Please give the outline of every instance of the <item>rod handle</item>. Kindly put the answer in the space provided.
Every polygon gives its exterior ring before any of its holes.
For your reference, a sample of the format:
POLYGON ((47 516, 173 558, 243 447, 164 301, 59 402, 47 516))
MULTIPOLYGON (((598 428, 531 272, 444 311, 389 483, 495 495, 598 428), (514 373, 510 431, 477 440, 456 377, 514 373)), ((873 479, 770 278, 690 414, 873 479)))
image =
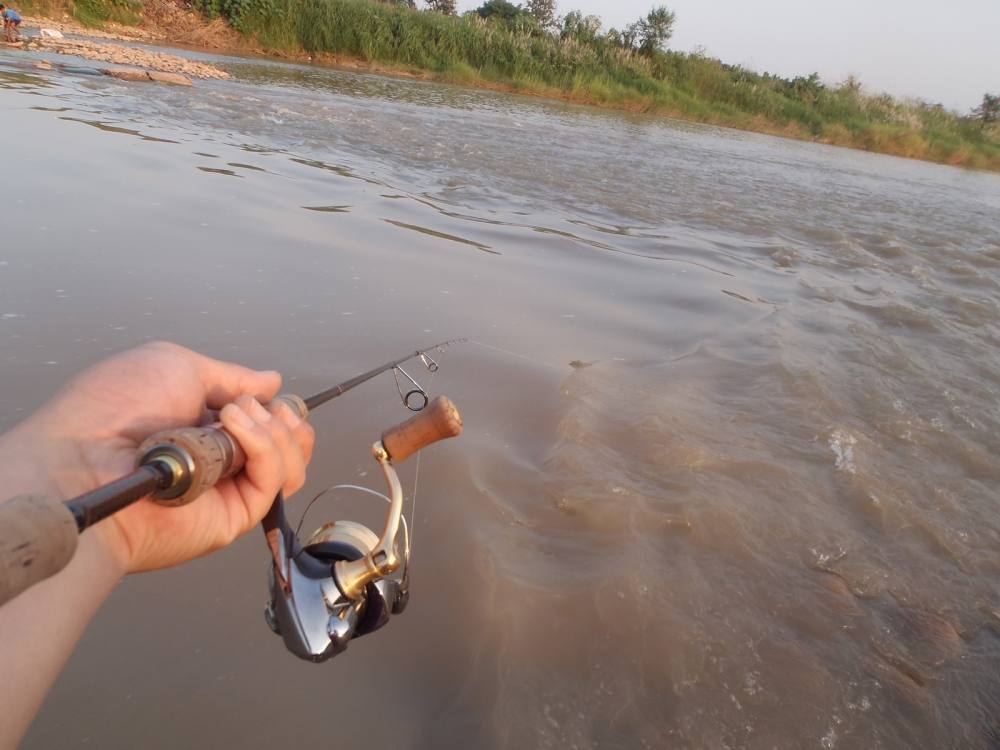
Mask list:
POLYGON ((457 408, 451 400, 444 396, 438 396, 427 407, 408 420, 382 433, 381 442, 393 463, 399 463, 428 445, 443 439, 456 436, 461 433, 463 425, 461 416, 457 408))
POLYGON ((78 538, 77 526, 72 513, 62 501, 39 495, 21 495, 0 504, 0 606, 33 585, 56 574, 68 564, 76 550, 78 538))
MULTIPOLYGON (((239 443, 220 423, 205 426, 177 428, 156 433, 145 440, 140 446, 139 464, 143 465, 159 459, 169 459, 176 468, 174 480, 169 487, 156 493, 152 499, 161 505, 178 506, 191 502, 223 479, 233 476, 241 471, 247 458, 239 443)), ((270 403, 280 402, 285 404, 303 420, 308 416, 308 410, 302 398, 293 394, 281 394, 270 403)))

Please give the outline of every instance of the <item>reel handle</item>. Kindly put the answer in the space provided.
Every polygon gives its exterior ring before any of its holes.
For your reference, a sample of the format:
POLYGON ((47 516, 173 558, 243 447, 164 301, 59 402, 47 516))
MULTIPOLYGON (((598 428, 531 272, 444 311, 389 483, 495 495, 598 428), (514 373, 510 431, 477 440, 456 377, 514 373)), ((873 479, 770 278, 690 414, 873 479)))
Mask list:
MULTIPOLYGON (((169 463, 174 476, 170 486, 154 494, 152 499, 159 504, 170 506, 184 505, 194 500, 221 480, 237 474, 244 466, 246 457, 238 441, 218 422, 206 426, 178 428, 155 433, 140 444, 139 465, 146 465, 154 461, 169 463)), ((281 394, 270 403, 282 402, 303 420, 308 416, 308 409, 303 399, 293 394, 281 394)))
POLYGON ((78 540, 77 524, 71 511, 62 501, 39 495, 21 495, 0 504, 0 606, 12 599, 27 588, 57 573, 67 565, 74 555, 78 540))
POLYGON ((457 408, 451 400, 444 396, 440 396, 431 401, 430 405, 406 421, 382 433, 381 442, 391 460, 395 463, 399 463, 428 445, 443 439, 460 435, 463 425, 462 418, 457 408))

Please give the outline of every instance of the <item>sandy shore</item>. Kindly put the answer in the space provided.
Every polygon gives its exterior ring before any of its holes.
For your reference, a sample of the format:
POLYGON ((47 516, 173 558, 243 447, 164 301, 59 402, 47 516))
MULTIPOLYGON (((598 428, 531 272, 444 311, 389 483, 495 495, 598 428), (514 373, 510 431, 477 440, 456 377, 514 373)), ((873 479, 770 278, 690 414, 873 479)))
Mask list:
MULTIPOLYGON (((111 24, 104 30, 86 28, 70 19, 59 20, 33 17, 25 17, 23 25, 25 29, 51 29, 66 35, 85 37, 85 39, 47 38, 36 35, 24 35, 23 46, 28 49, 43 50, 80 57, 84 59, 140 68, 202 79, 226 79, 230 77, 228 73, 210 64, 191 60, 180 56, 146 50, 114 42, 126 42, 152 44, 162 43, 167 44, 173 41, 155 27, 151 28, 130 27, 111 24)), ((179 22, 174 28, 180 30, 190 26, 179 22)), ((199 25, 203 29, 205 25, 202 20, 199 25)))
POLYGON ((51 39, 34 37, 26 41, 26 48, 49 50, 62 54, 77 56, 85 59, 135 67, 203 79, 226 79, 230 77, 228 73, 210 64, 193 61, 182 57, 130 47, 125 45, 73 39, 51 39))

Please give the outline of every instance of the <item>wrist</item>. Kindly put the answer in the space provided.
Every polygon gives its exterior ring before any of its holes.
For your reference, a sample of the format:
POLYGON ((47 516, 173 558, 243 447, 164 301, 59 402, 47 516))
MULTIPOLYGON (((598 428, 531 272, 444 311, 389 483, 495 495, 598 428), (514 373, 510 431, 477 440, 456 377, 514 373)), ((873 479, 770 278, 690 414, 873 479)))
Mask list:
POLYGON ((63 498, 42 465, 45 451, 41 449, 38 438, 26 425, 20 425, 0 436, 0 476, 2 483, 0 490, 0 502, 22 494, 43 494, 63 498))
POLYGON ((84 531, 80 537, 80 548, 86 545, 93 548, 91 555, 94 563, 111 582, 116 584, 129 572, 130 554, 127 544, 123 544, 122 537, 113 520, 108 519, 84 531))
MULTIPOLYGON (((55 450, 60 440, 46 438, 27 423, 23 423, 0 437, 0 503, 21 495, 36 494, 66 501, 90 489, 77 481, 60 482, 58 465, 68 463, 58 458, 63 451, 55 450)), ((101 572, 101 577, 112 583, 122 578, 128 570, 129 552, 120 532, 110 520, 99 524, 81 535, 78 550, 86 550, 92 572, 101 572)))

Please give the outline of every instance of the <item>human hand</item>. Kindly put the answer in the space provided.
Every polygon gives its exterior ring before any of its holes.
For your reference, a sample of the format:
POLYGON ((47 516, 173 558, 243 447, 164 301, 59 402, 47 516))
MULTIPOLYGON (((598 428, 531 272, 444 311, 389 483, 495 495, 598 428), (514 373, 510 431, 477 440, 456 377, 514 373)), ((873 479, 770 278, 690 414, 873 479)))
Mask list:
POLYGON ((181 507, 165 507, 143 499, 92 528, 125 573, 173 566, 221 548, 259 523, 279 490, 289 495, 302 486, 314 443, 313 429, 283 404, 270 411, 260 405, 276 396, 282 380, 278 372, 261 372, 209 358, 171 343, 153 343, 123 353, 90 368, 72 380, 52 401, 0 440, 0 453, 4 458, 3 475, 18 472, 23 489, 68 499, 133 471, 140 442, 156 431, 206 422, 210 410, 221 409, 219 419, 241 445, 248 458, 243 472, 218 484, 195 501, 181 507))

